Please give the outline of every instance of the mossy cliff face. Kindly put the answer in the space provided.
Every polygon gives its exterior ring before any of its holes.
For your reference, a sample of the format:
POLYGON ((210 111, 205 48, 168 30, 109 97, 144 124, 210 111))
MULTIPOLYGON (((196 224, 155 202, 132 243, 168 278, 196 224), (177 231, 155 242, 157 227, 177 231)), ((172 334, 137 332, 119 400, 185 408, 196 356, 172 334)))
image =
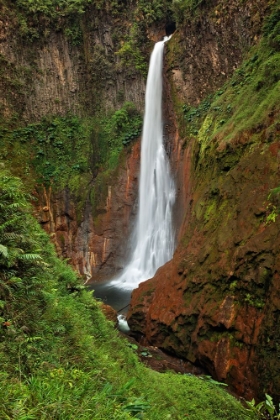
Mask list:
POLYGON ((86 191, 81 191, 79 196, 73 198, 68 188, 59 193, 53 193, 51 186, 39 189, 37 194, 36 213, 37 218, 46 231, 50 234, 59 255, 70 259, 71 265, 88 280, 92 277, 96 279, 107 277, 116 271, 122 262, 127 251, 127 242, 123 240, 130 236, 132 221, 135 215, 135 205, 137 194, 140 149, 138 141, 128 150, 123 153, 119 166, 113 173, 103 177, 96 182, 89 183, 86 191), (91 190, 97 190, 97 202, 91 202, 90 196, 91 190), (79 209, 77 198, 86 203, 84 208, 79 209))
MULTIPOLYGON (((178 201, 180 210, 175 209, 176 218, 183 219, 179 232, 178 246, 173 259, 158 271, 153 279, 143 283, 133 292, 128 321, 134 334, 145 335, 148 342, 205 367, 216 380, 227 382, 234 391, 248 399, 253 396, 263 398, 264 391, 279 397, 279 354, 280 338, 278 326, 280 313, 279 256, 279 200, 277 188, 280 184, 279 159, 280 152, 279 77, 275 75, 279 54, 279 43, 275 37, 272 23, 279 12, 277 8, 268 11, 265 2, 253 2, 240 6, 241 15, 237 12, 237 2, 228 2, 227 10, 236 10, 230 22, 227 16, 219 15, 210 7, 201 19, 201 27, 220 16, 215 28, 220 28, 220 45, 228 44, 226 48, 218 49, 204 76, 198 72, 197 77, 204 80, 201 92, 197 92, 197 84, 189 87, 193 69, 187 66, 191 53, 199 61, 197 51, 190 47, 187 58, 181 52, 189 41, 183 38, 183 29, 178 31, 170 42, 166 59, 170 83, 165 92, 173 99, 176 121, 172 123, 172 108, 166 115, 167 127, 175 145, 171 153, 178 180, 178 201), (222 76, 215 69, 217 63, 222 63, 227 52, 239 67, 235 73, 231 64, 222 76), (237 42, 235 27, 243 28, 246 35, 242 40, 246 45, 237 42), (219 91, 205 98, 203 92, 211 93, 211 71, 213 75, 213 84, 219 91), (262 22, 266 11, 267 16, 262 31, 254 21, 262 22), (243 48, 256 42, 255 46, 246 55, 243 48), (203 100, 197 108, 191 106, 202 98, 203 100), (241 66, 240 60, 242 49, 245 60, 241 66), (249 19, 242 6, 251 11, 249 19), (174 50, 181 61, 174 61, 174 50), (221 83, 224 76, 228 81, 221 83), (227 33, 226 41, 222 35, 227 33), (181 39, 181 46, 176 42, 181 39)), ((216 44, 216 31, 205 38, 202 31, 198 47, 205 45, 203 57, 207 56, 206 46, 216 44)), ((198 35, 190 24, 191 39, 198 35)))
POLYGON ((224 158, 217 162, 210 156, 202 162, 205 169, 196 170, 190 177, 192 184, 191 205, 186 215, 187 221, 186 232, 180 243, 172 261, 159 270, 154 278, 142 284, 133 292, 129 320, 130 327, 135 332, 144 333, 150 343, 206 367, 217 380, 229 382, 236 392, 248 398, 255 392, 264 389, 274 392, 279 388, 278 353, 279 343, 278 324, 280 304, 279 293, 279 220, 269 223, 265 222, 269 213, 267 197, 270 188, 274 187, 276 173, 279 182, 278 162, 273 150, 279 150, 279 144, 274 143, 270 147, 258 146, 241 158, 235 168, 228 172, 222 171, 223 164, 229 156, 225 153, 224 158))
POLYGON ((173 41, 169 45, 168 70, 172 73, 177 99, 192 106, 196 106, 209 94, 220 88, 228 78, 240 65, 248 48, 258 42, 265 13, 268 8, 268 2, 260 1, 219 0, 210 2, 202 1, 200 6, 192 10, 188 9, 178 17, 183 21, 178 24, 178 29, 173 36, 173 41))
POLYGON ((133 12, 133 8, 112 16, 112 10, 99 10, 93 5, 88 7, 84 15, 57 16, 48 19, 42 14, 28 14, 8 2, 1 3, 0 46, 2 77, 1 90, 1 114, 7 119, 19 119, 28 122, 38 121, 46 115, 65 115, 69 113, 77 115, 94 115, 98 109, 106 111, 120 107, 124 101, 132 101, 140 111, 143 107, 144 95, 144 79, 141 73, 135 69, 127 68, 122 64, 120 56, 116 54, 129 30, 128 20, 133 12))
POLYGON ((12 3, 8 0, 1 2, 0 43, 1 76, 0 93, 0 103, 1 157, 16 175, 23 177, 29 189, 36 197, 34 204, 39 221, 53 239, 59 254, 70 259, 71 263, 82 274, 89 278, 103 268, 106 273, 116 270, 126 251, 124 238, 128 236, 137 193, 137 182, 139 163, 139 136, 141 128, 141 115, 144 105, 144 92, 147 61, 145 54, 149 54, 150 45, 143 31, 142 38, 143 51, 135 49, 137 54, 119 52, 129 39, 135 41, 131 26, 135 10, 133 4, 125 8, 109 2, 94 1, 86 7, 85 14, 65 13, 58 8, 35 12, 20 7, 21 2, 12 3), (128 103, 131 111, 121 113, 128 103), (69 127, 74 117, 75 121, 71 133, 69 127), (121 110, 119 115, 113 115, 116 110, 121 110))

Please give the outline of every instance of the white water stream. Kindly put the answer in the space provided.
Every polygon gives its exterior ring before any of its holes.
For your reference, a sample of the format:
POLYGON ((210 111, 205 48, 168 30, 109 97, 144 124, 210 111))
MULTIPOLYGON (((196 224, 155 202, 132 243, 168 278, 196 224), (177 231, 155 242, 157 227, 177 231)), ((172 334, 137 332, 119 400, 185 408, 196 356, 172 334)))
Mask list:
POLYGON ((134 234, 132 239, 133 245, 133 250, 130 260, 120 276, 109 283, 123 289, 131 290, 137 287, 139 283, 154 276, 157 269, 172 258, 174 250, 174 230, 172 222, 172 209, 175 199, 175 185, 171 176, 169 164, 165 151, 163 140, 162 101, 162 68, 164 44, 165 40, 155 44, 150 62, 146 89, 145 104, 145 110, 141 149, 141 161, 139 191, 139 207, 134 234))

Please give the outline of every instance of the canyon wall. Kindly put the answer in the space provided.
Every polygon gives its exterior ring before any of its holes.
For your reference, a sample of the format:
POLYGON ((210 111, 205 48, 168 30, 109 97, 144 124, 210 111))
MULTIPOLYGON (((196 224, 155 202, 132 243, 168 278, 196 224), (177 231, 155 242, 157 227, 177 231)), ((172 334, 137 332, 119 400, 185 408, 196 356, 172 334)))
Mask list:
MULTIPOLYGON (((1 7, 0 34, 1 79, 0 86, 0 105, 2 121, 12 128, 60 116, 75 115, 85 119, 91 119, 98 115, 107 115, 120 108, 127 102, 132 102, 137 110, 142 114, 144 106, 145 79, 142 73, 122 60, 117 53, 129 33, 134 7, 123 9, 116 14, 109 10, 97 8, 93 5, 89 6, 85 15, 67 18, 62 15, 57 21, 51 22, 42 15, 28 16, 26 22, 28 29, 21 24, 22 15, 4 3, 1 7)), ((59 255, 69 259, 72 265, 88 280, 101 270, 104 276, 114 273, 123 262, 127 251, 127 242, 133 218, 138 186, 137 180, 139 165, 139 138, 122 152, 119 161, 119 167, 101 181, 97 180, 95 165, 91 164, 91 173, 85 174, 85 181, 81 183, 80 189, 88 188, 83 194, 73 192, 67 185, 62 188, 55 183, 41 184, 37 181, 32 192, 36 199, 34 203, 37 218, 44 228, 51 236, 59 255), (97 204, 93 204, 90 197, 95 189, 98 194, 97 204)), ((39 175, 26 168, 22 160, 35 158, 23 153, 24 144, 20 144, 22 157, 15 165, 15 156, 5 149, 6 160, 11 160, 11 169, 19 176, 23 176, 28 180, 39 175)), ((97 159, 89 157, 93 162, 97 159)))
POLYGON ((123 65, 120 58, 116 53, 119 47, 120 37, 119 32, 123 31, 123 37, 127 32, 129 14, 125 14, 123 23, 104 11, 98 10, 93 6, 88 9, 86 15, 80 18, 77 23, 81 26, 78 40, 73 39, 67 35, 72 27, 68 28, 66 18, 62 18, 58 29, 48 25, 44 21, 38 22, 39 27, 37 35, 30 39, 31 34, 24 35, 19 25, 17 16, 11 16, 8 8, 2 5, 1 9, 0 32, 0 49, 2 74, 0 86, 0 98, 1 112, 7 119, 16 114, 24 122, 35 122, 46 116, 63 115, 70 113, 77 115, 93 115, 99 107, 105 112, 109 110, 116 109, 125 101, 132 101, 139 110, 143 110, 145 80, 140 73, 123 65))
MULTIPOLYGON (((279 99, 270 99, 264 108, 262 102, 272 87, 268 85, 261 98, 254 78, 262 68, 261 64, 255 69, 249 63, 241 76, 242 86, 237 87, 238 71, 229 83, 224 83, 239 65, 246 49, 259 42, 261 24, 268 9, 265 2, 230 2, 209 5, 195 22, 176 31, 167 47, 166 66, 166 129, 173 144, 170 154, 174 170, 177 174, 178 194, 175 212, 175 223, 179 220, 178 246, 173 259, 158 271, 153 279, 143 283, 133 292, 128 321, 132 332, 148 344, 154 345, 203 367, 216 379, 228 383, 236 393, 248 399, 255 397, 263 398, 264 391, 278 399, 280 386, 279 377, 279 354, 280 338, 277 327, 280 315, 279 284, 279 239, 278 195, 272 193, 280 184, 279 161, 279 99), (255 119, 249 115, 235 122, 235 96, 243 96, 243 85, 244 92, 244 114, 248 109, 260 116, 255 119), (197 118, 198 124, 192 132, 184 129, 187 124, 193 127, 197 118), (219 91, 215 98, 207 96, 213 92, 213 88, 219 91), (201 107, 193 108, 199 102, 201 107)), ((278 75, 273 84, 276 93, 278 75)), ((266 80, 275 76, 266 73, 266 80)), ((254 51, 261 56, 262 51, 254 51)))
MULTIPOLYGON (((88 198, 80 220, 78 219, 75 200, 67 189, 54 194, 51 187, 41 187, 37 193, 36 216, 46 231, 50 234, 59 255, 69 259, 73 267, 80 273, 84 275, 88 282, 93 276, 95 280, 103 279, 114 274, 123 266, 129 247, 129 239, 136 210, 140 153, 138 140, 134 145, 124 152, 119 166, 112 176, 105 184, 106 192, 106 200, 100 200, 94 214, 92 206, 88 198)), ((89 196, 93 186, 89 185, 87 196, 89 196)))
MULTIPOLYGON (((177 29, 166 47, 164 71, 164 131, 166 148, 177 183, 177 199, 174 209, 174 227, 177 232, 178 247, 172 260, 159 270, 154 278, 141 284, 133 294, 129 318, 132 333, 143 336, 147 342, 204 367, 218 380, 227 382, 233 390, 247 398, 267 392, 275 397, 279 392, 279 353, 280 339, 277 326, 279 318, 279 195, 271 193, 279 186, 279 94, 273 93, 278 80, 279 62, 274 58, 279 42, 272 35, 279 19, 276 11, 266 25, 267 45, 262 51, 259 47, 264 31, 265 17, 270 15, 277 1, 253 0, 213 0, 199 2, 199 7, 187 8, 180 14, 176 9, 181 3, 172 5, 177 29)), ((1 4, 0 38, 1 80, 0 84, 1 124, 7 123, 10 130, 56 116, 76 115, 84 119, 102 116, 121 108, 126 101, 132 101, 138 111, 143 112, 145 72, 152 43, 160 38, 171 15, 151 20, 150 2, 135 16, 135 2, 103 2, 107 6, 99 9, 94 2, 86 8, 84 15, 67 18, 61 14, 55 22, 49 21, 41 14, 22 20, 22 14, 14 14, 8 0, 1 4), (141 49, 134 39, 141 39, 141 49)), ((123 266, 133 219, 135 215, 139 164, 139 138, 120 152, 119 165, 99 182, 97 172, 102 173, 104 168, 91 163, 89 171, 73 192, 68 184, 60 188, 54 182, 42 183, 27 161, 34 159, 24 151, 25 143, 13 143, 9 138, 2 160, 7 161, 13 172, 22 177, 36 199, 34 206, 38 220, 50 234, 59 254, 69 259, 72 264, 87 280, 107 277, 123 266), (93 190, 97 198, 93 204, 93 190)))

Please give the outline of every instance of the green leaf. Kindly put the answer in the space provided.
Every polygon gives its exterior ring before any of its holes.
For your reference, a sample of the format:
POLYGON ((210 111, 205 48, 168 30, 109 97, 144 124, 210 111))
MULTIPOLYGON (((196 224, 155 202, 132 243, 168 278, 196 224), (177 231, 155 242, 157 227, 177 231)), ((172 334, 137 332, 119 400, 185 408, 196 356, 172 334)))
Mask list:
POLYGON ((128 346, 134 350, 138 350, 138 346, 135 344, 129 343, 128 346))

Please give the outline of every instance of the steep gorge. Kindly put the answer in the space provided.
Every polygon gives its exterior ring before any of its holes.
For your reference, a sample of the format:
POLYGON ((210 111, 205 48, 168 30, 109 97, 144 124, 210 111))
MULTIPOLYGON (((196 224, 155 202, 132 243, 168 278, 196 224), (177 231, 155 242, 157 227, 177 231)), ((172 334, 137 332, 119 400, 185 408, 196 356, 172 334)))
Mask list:
POLYGON ((184 208, 183 223, 180 230, 178 247, 173 260, 160 269, 152 280, 142 283, 133 293, 128 320, 133 333, 146 337, 146 342, 164 349, 205 367, 218 381, 226 381, 238 394, 250 399, 266 390, 277 398, 279 387, 279 335, 277 331, 279 316, 279 230, 277 189, 279 181, 279 75, 270 83, 277 65, 265 55, 260 47, 248 56, 248 61, 233 77, 229 83, 222 83, 238 66, 245 40, 247 47, 256 43, 260 34, 258 24, 263 18, 266 4, 259 2, 256 10, 256 4, 248 2, 243 10, 234 1, 225 5, 211 9, 197 20, 193 27, 200 30, 200 37, 188 27, 184 32, 177 32, 168 47, 166 68, 171 86, 166 102, 174 104, 177 124, 172 124, 172 111, 168 105, 167 116, 169 137, 176 140, 171 156, 175 158, 174 166, 178 169, 179 203, 178 218, 184 208), (209 81, 220 91, 213 97, 209 96, 196 108, 191 108, 212 91, 209 81), (265 88, 260 96, 259 81, 263 76, 265 88), (187 119, 190 131, 183 131, 187 119), (188 48, 196 38, 196 47, 188 48), (240 116, 238 107, 243 108, 244 114, 240 116), (181 50, 189 52, 182 57, 181 50), (266 67, 266 74, 261 74, 266 67))
MULTIPOLYGON (((178 246, 173 260, 159 270, 153 279, 143 283, 133 294, 129 320, 132 332, 146 336, 147 342, 203 366, 217 379, 229 383, 236 392, 248 398, 268 392, 276 397, 279 392, 279 335, 277 329, 279 317, 279 243, 278 196, 269 192, 279 186, 279 96, 268 98, 278 82, 276 57, 279 52, 279 41, 271 36, 279 14, 276 1, 212 1, 195 8, 175 9, 173 18, 178 28, 166 48, 164 93, 165 137, 166 147, 177 182, 178 190, 175 212, 178 246), (260 47, 265 17, 271 15, 266 46, 260 47), (237 114, 242 107, 249 113, 237 114)), ((40 30, 36 36, 36 21, 30 24, 28 34, 20 33, 16 17, 8 11, 9 2, 2 2, 1 37, 0 47, 2 67, 2 126, 10 130, 56 116, 75 115, 82 119, 97 118, 122 108, 126 101, 132 102, 138 112, 143 110, 145 67, 152 43, 162 36, 167 20, 160 15, 147 24, 149 14, 138 14, 137 36, 141 39, 141 54, 136 56, 129 50, 132 37, 135 2, 128 1, 115 8, 105 1, 100 9, 95 1, 81 17, 71 17, 70 22, 63 15, 55 24, 46 23, 39 14, 40 30)), ((30 162, 29 150, 24 142, 8 142, 4 131, 3 161, 25 180, 36 197, 35 207, 38 219, 52 236, 59 254, 70 259, 73 266, 88 279, 106 276, 115 271, 124 263, 127 240, 135 212, 139 158, 139 145, 136 134, 132 142, 119 153, 118 166, 108 170, 104 164, 96 165, 95 156, 101 143, 96 142, 96 128, 85 145, 89 160, 87 168, 76 176, 76 169, 69 173, 68 182, 42 181, 30 162)))

